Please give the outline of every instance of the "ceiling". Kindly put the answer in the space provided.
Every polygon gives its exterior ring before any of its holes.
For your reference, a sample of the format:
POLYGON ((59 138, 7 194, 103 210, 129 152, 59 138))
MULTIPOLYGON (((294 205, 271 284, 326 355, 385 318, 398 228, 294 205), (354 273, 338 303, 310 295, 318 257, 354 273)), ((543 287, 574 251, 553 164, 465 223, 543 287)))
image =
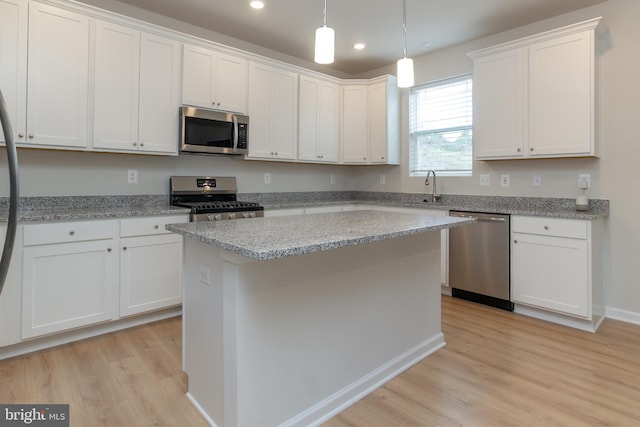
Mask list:
MULTIPOLYGON (((263 0, 266 6, 260 10, 250 9, 249 0, 120 0, 121 2, 179 20, 307 61, 313 61, 314 37, 315 29, 322 25, 324 0, 263 0)), ((407 53, 409 57, 416 57, 428 52, 504 31, 599 3, 606 0, 407 0, 407 53)), ((354 75, 389 65, 402 57, 402 0, 327 0, 327 25, 335 30, 336 45, 335 62, 326 66, 340 72, 354 75), (352 46, 359 40, 367 44, 364 50, 356 51, 352 46)))

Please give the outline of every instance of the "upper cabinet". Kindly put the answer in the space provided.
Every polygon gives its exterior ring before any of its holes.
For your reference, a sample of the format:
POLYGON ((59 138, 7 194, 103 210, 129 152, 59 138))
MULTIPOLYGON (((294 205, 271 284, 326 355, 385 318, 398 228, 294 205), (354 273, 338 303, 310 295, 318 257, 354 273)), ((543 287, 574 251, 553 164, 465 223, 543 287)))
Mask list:
POLYGON ((301 75, 299 82, 299 92, 298 115, 299 119, 298 140, 298 159, 302 161, 336 163, 338 158, 339 134, 340 88, 338 84, 309 76, 301 75))
POLYGON ((112 23, 98 21, 96 27, 96 54, 94 110, 94 132, 93 147, 99 149, 150 153, 177 154, 178 120, 180 73, 180 45, 176 41, 142 32, 131 28, 112 23))
POLYGON ((473 60, 474 100, 474 158, 484 160, 503 159, 569 157, 598 156, 595 131, 596 111, 595 95, 596 43, 595 30, 601 18, 597 18, 533 36, 470 53, 473 60))
POLYGON ((250 119, 249 128, 249 153, 247 158, 277 160, 296 160, 297 136, 297 130, 298 120, 297 116, 298 94, 298 74, 267 64, 252 61, 249 65, 249 78, 248 111, 250 119))
POLYGON ((361 164, 399 164, 399 112, 398 91, 395 77, 390 75, 364 83, 349 84, 343 85, 342 145, 342 159, 344 163, 361 164))
MULTIPOLYGON (((28 0, 0 0, 0 88, 5 99, 15 133, 14 137, 17 142, 24 142, 26 131, 26 89, 27 55, 28 0)), ((4 135, 0 132, 0 143, 4 143, 4 135)))
POLYGON ((89 16, 36 2, 31 2, 29 14, 27 122, 26 132, 17 128, 18 142, 25 142, 30 145, 81 148, 87 147, 89 129, 88 125, 90 66, 90 20, 89 16), (21 134, 25 134, 27 139, 22 139, 21 134))
POLYGON ((247 113, 247 60, 241 57, 193 45, 185 44, 183 60, 183 103, 189 105, 220 110, 242 113, 247 113))

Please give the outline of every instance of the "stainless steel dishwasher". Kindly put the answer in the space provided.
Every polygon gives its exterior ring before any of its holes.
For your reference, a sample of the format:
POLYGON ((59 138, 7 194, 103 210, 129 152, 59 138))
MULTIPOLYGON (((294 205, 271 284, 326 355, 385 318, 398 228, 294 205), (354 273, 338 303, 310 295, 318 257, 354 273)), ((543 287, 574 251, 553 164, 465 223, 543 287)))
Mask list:
POLYGON ((510 216, 505 214, 456 211, 450 211, 449 216, 476 218, 478 223, 462 227, 454 227, 449 230, 449 283, 452 290, 452 296, 508 310, 513 312, 513 304, 510 300, 510 216))

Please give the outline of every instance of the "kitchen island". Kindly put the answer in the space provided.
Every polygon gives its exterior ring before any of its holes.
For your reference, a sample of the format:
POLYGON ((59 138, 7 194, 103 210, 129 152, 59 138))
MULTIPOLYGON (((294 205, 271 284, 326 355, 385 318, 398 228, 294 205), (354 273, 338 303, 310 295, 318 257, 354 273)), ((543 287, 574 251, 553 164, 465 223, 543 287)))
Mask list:
POLYGON ((222 427, 240 426, 313 425, 329 418, 444 345, 440 315, 440 233, 432 232, 473 222, 467 219, 375 211, 354 211, 326 214, 168 225, 167 229, 185 236, 184 300, 183 305, 183 367, 189 378, 189 397, 211 425, 222 427))

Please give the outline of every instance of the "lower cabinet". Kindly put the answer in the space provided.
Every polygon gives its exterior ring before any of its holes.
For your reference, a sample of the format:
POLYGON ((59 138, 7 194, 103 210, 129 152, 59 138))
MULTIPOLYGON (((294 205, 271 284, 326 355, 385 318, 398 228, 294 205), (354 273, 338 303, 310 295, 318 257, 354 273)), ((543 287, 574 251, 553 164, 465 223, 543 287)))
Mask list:
POLYGON ((512 299, 516 303, 596 322, 602 317, 603 305, 601 267, 602 261, 600 249, 601 243, 601 220, 594 221, 552 218, 511 216, 512 236, 511 250, 512 264, 512 299))
POLYGON ((182 277, 183 243, 182 236, 168 232, 165 228, 165 224, 172 223, 188 222, 185 217, 157 218, 123 219, 121 223, 121 235, 130 237, 122 237, 120 241, 120 316, 128 316, 181 304, 182 300, 182 277))
POLYGON ((108 220, 29 224, 23 225, 22 274, 21 339, 27 339, 115 320, 124 317, 178 305, 182 299, 182 237, 166 231, 165 225, 169 223, 189 222, 186 215, 147 217, 108 220))
POLYGON ((24 225, 22 324, 22 339, 29 338, 93 324, 118 318, 114 297, 116 283, 114 251, 117 221, 91 221, 76 224, 70 223, 24 225))

